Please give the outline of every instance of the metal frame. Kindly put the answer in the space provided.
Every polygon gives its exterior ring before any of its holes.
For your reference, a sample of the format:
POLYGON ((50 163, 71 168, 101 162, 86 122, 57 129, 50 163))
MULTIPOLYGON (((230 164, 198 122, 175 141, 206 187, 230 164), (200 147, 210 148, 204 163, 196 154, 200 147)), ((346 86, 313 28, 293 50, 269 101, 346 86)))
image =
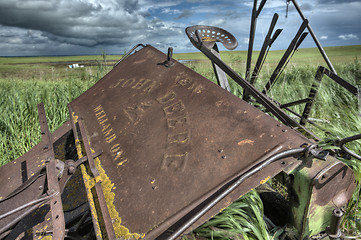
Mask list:
MULTIPOLYGON (((200 42, 190 37, 190 40, 194 46, 195 46, 206 56, 213 62, 217 65, 237 83, 250 95, 256 99, 256 101, 265 107, 267 111, 268 111, 283 123, 288 126, 295 128, 302 132, 307 136, 314 139, 318 140, 318 137, 316 136, 310 131, 303 126, 298 123, 292 118, 288 115, 278 106, 272 101, 264 94, 260 92, 251 84, 240 76, 232 69, 220 59, 215 56, 211 51, 200 42)), ((197 39, 201 39, 199 36, 197 39)), ((197 31, 195 34, 198 35, 197 31)))
MULTIPOLYGON (((310 25, 308 22, 307 28, 311 35, 316 45, 324 59, 328 66, 331 70, 333 73, 337 74, 337 73, 327 55, 317 37, 310 25)), ((303 13, 296 0, 287 0, 287 3, 292 2, 300 16, 303 21, 306 19, 303 13)))
POLYGON ((303 33, 308 24, 308 20, 306 19, 305 19, 299 29, 295 36, 291 42, 274 71, 269 80, 266 84, 263 91, 264 94, 267 94, 268 92, 275 83, 285 68, 295 52, 298 48, 307 35, 307 33, 303 33))

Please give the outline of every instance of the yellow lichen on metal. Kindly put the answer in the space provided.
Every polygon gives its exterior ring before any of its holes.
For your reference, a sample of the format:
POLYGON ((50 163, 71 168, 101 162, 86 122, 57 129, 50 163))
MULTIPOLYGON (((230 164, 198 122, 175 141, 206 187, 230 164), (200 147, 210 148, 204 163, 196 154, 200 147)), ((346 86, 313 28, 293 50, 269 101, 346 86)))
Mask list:
MULTIPOLYGON (((88 201, 92 216, 95 221, 96 226, 97 224, 97 229, 100 229, 96 208, 92 192, 91 191, 95 184, 94 178, 91 177, 87 172, 85 165, 81 165, 81 170, 83 178, 86 191, 88 199, 88 201)), ((95 231, 96 236, 102 239, 102 236, 101 231, 95 231)))
POLYGON ((269 176, 264 179, 260 181, 260 184, 265 184, 270 178, 270 176, 269 176))
MULTIPOLYGON (((82 176, 86 192, 91 213, 93 220, 95 221, 96 229, 99 229, 99 231, 95 230, 96 237, 102 239, 102 235, 100 229, 97 212, 96 209, 93 195, 91 191, 95 184, 94 178, 91 177, 88 173, 85 165, 81 165, 80 167, 81 167, 82 176)), ((82 158, 84 156, 83 153, 82 143, 77 137, 75 140, 75 146, 77 151, 78 157, 78 158, 82 158)), ((78 116, 75 115, 75 112, 72 112, 72 118, 75 125, 78 121, 78 116)))
POLYGON ((127 239, 136 239, 143 238, 146 234, 130 233, 129 229, 122 225, 121 224, 121 218, 115 207, 114 203, 115 195, 112 191, 114 185, 106 174, 104 169, 102 167, 100 161, 98 157, 93 160, 95 160, 95 164, 101 177, 102 181, 101 185, 107 205, 109 213, 113 223, 113 227, 115 232, 116 237, 119 238, 121 237, 127 239))
POLYGON ((74 123, 77 123, 78 121, 78 116, 75 115, 75 112, 72 112, 72 118, 74 123))

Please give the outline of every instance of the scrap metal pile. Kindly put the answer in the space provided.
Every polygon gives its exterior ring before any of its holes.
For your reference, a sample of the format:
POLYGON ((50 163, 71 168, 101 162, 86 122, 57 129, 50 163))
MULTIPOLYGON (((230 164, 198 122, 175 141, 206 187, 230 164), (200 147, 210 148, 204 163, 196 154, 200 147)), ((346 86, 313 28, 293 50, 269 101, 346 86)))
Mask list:
MULTIPOLYGON (((246 193, 272 178, 282 179, 288 190, 289 198, 284 208, 289 214, 278 224, 288 224, 297 240, 323 233, 334 239, 340 235, 339 223, 343 213, 340 209, 348 203, 355 188, 355 178, 351 169, 335 158, 335 152, 324 151, 317 146, 318 137, 305 127, 323 74, 327 75, 356 96, 358 89, 336 75, 333 69, 319 68, 309 96, 304 99, 281 105, 269 98, 267 94, 292 54, 306 36, 303 32, 306 28, 314 35, 306 18, 262 93, 254 85, 267 51, 282 30, 277 30, 271 38, 277 19, 275 15, 253 72, 249 71, 251 57, 248 58, 246 80, 221 60, 216 43, 220 42, 228 49, 234 49, 238 42, 229 32, 215 27, 201 26, 187 27, 186 32, 193 45, 211 59, 220 87, 172 58, 172 48, 165 54, 151 46, 139 44, 121 59, 109 73, 88 90, 68 105, 70 120, 53 133, 49 132, 43 104, 38 105, 42 142, 21 157, 0 168, 0 239, 7 239, 103 239, 174 239, 193 230, 246 193), (292 105, 307 103, 299 122, 286 113, 292 105), (226 74, 244 89, 243 100, 231 94, 226 74), (262 111, 254 106, 255 101, 261 107, 262 111)), ((251 29, 250 54, 252 50, 256 19, 266 1, 262 1, 258 8, 255 0, 251 29)), ((344 143, 361 138, 360 134, 339 142, 345 154, 360 159, 358 155, 347 149, 344 143)), ((267 216, 277 224, 278 216, 267 216)), ((265 205, 273 203, 264 197, 265 205)))

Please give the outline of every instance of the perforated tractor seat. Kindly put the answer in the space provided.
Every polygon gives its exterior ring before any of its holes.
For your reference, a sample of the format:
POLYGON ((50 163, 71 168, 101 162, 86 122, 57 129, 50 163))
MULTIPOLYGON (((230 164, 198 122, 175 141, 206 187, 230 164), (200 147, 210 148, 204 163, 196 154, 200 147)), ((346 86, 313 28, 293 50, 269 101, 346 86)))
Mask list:
POLYGON ((210 49, 213 47, 216 42, 219 42, 223 44, 226 49, 231 50, 235 49, 238 45, 238 43, 236 39, 232 34, 225 30, 221 28, 210 26, 197 25, 195 26, 191 26, 186 28, 186 33, 188 37, 191 41, 193 43, 192 39, 196 42, 200 42, 199 41, 196 34, 197 31, 203 45, 210 49))

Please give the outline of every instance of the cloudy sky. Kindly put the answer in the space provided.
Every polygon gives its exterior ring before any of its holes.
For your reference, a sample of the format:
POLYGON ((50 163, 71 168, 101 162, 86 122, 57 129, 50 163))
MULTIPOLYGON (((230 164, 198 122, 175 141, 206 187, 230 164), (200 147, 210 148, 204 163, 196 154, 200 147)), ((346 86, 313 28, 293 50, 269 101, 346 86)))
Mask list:
MULTIPOLYGON (((156 0, 0 0, 0 56, 69 55, 100 54, 104 51, 108 54, 117 54, 122 53, 138 43, 150 44, 165 52, 168 47, 173 47, 175 53, 197 51, 190 43, 184 32, 185 27, 193 25, 209 25, 224 28, 233 34, 237 39, 239 43, 237 50, 247 50, 247 45, 251 12, 253 4, 253 0, 174 0, 170 1, 156 0)), ((361 43, 361 0, 297 0, 323 46, 357 45, 361 43)), ((286 49, 301 24, 301 18, 290 3, 288 16, 286 19, 286 0, 268 0, 258 19, 257 26, 257 32, 254 49, 259 50, 274 13, 279 13, 279 18, 276 27, 284 29, 271 49, 286 49)), ((309 35, 300 47, 316 47, 309 35)))

